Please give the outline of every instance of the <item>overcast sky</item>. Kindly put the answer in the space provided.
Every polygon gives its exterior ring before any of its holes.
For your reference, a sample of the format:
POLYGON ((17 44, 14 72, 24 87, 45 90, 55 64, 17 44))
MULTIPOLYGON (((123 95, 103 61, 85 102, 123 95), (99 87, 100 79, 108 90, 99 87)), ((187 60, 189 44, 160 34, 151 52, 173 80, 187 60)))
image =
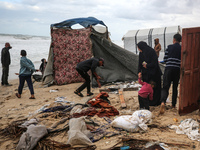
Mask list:
POLYGON ((179 25, 182 27, 195 27, 200 26, 200 0, 0 0, 0 33, 13 34, 39 35, 42 36, 50 36, 50 24, 57 23, 68 19, 84 17, 89 17, 91 16, 103 21, 108 27, 109 32, 110 31, 112 40, 121 40, 124 34, 129 30, 133 30, 151 28, 170 26, 175 26, 179 25))

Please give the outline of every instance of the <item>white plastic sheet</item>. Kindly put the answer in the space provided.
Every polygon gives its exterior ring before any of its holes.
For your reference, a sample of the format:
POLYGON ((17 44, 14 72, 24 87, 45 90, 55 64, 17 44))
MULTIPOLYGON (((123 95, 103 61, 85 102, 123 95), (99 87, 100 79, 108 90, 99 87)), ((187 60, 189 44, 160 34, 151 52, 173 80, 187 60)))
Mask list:
POLYGON ((174 125, 170 126, 170 128, 176 130, 176 133, 179 134, 186 134, 191 140, 195 140, 200 141, 200 134, 198 130, 199 130, 199 123, 191 118, 183 120, 179 126, 174 125))

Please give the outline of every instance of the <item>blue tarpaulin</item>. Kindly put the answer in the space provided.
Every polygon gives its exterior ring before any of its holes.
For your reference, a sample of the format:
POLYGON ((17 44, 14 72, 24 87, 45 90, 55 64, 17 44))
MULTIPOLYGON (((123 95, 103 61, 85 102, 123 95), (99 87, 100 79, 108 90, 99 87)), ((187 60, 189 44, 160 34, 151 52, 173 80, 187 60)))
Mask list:
POLYGON ((51 24, 51 27, 61 28, 66 27, 70 27, 75 24, 79 24, 86 28, 90 26, 90 25, 94 25, 99 24, 106 26, 103 21, 97 19, 93 17, 90 17, 86 18, 78 18, 66 20, 59 23, 51 24))

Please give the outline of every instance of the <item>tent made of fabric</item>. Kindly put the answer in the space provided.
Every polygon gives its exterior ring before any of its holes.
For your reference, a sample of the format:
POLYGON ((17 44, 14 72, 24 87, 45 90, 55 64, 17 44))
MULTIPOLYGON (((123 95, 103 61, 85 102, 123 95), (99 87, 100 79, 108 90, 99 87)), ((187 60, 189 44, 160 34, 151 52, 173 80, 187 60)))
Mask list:
MULTIPOLYGON (((76 29, 66 28, 65 24, 62 28, 59 24, 58 28, 51 26, 51 43, 49 53, 48 62, 44 72, 43 83, 46 84, 53 83, 60 85, 78 82, 82 82, 83 80, 76 70, 76 66, 79 62, 83 61, 92 57, 104 58, 104 67, 97 67, 96 71, 98 75, 102 77, 101 83, 103 84, 111 82, 122 81, 130 81, 137 80, 138 55, 126 50, 115 44, 111 42, 108 38, 108 32, 107 27, 103 28, 104 27, 94 26, 90 25, 89 27, 80 29, 76 29)), ((94 80, 92 80, 94 85, 96 84, 94 80)))
POLYGON ((177 33, 181 34, 181 30, 180 26, 172 26, 170 27, 154 28, 148 29, 134 30, 130 30, 123 36, 124 48, 136 54, 139 54, 139 52, 137 48, 137 43, 141 41, 143 41, 147 42, 147 44, 153 48, 154 48, 154 39, 158 38, 161 45, 161 52, 160 50, 161 56, 160 54, 159 60, 162 60, 164 55, 164 52, 169 44, 172 44, 173 40, 173 35, 177 33))

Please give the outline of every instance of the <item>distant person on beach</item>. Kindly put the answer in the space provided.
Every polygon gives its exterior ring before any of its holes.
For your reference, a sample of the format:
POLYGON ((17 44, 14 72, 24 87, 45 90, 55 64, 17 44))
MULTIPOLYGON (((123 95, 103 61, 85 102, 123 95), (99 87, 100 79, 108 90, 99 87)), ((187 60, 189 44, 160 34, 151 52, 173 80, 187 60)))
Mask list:
POLYGON ((159 39, 157 38, 155 39, 154 40, 154 45, 155 43, 154 49, 158 57, 159 57, 159 53, 161 50, 161 46, 159 42, 159 39))
POLYGON ((173 82, 172 99, 172 108, 175 108, 177 102, 177 98, 178 90, 177 90, 180 77, 180 73, 181 55, 181 47, 180 43, 182 38, 180 34, 175 34, 173 37, 173 44, 168 46, 165 52, 164 61, 166 64, 166 65, 163 77, 163 86, 161 94, 161 103, 160 114, 163 114, 165 111, 165 105, 167 98, 169 94, 169 89, 171 85, 172 81, 173 82))
POLYGON ((1 54, 2 71, 2 75, 1 84, 3 86, 10 86, 12 85, 8 83, 9 70, 9 66, 11 62, 9 49, 10 49, 12 48, 9 43, 5 43, 5 47, 2 49, 1 54))
POLYGON ((140 109, 145 109, 149 110, 149 101, 152 100, 153 100, 153 89, 155 86, 155 82, 151 81, 150 80, 150 84, 147 83, 142 81, 141 79, 142 75, 140 72, 138 75, 138 81, 142 86, 142 87, 138 93, 138 97, 140 109))
POLYGON ((46 68, 47 62, 45 58, 44 58, 40 60, 42 61, 42 62, 39 69, 41 71, 42 75, 43 76, 45 68, 46 68))
POLYGON ((15 75, 19 75, 19 82, 18 93, 16 93, 16 96, 19 98, 21 98, 22 91, 24 86, 25 81, 27 82, 31 95, 32 96, 28 99, 35 99, 33 85, 32 81, 31 76, 33 73, 33 72, 40 71, 35 69, 34 65, 31 60, 29 60, 26 56, 27 54, 25 50, 21 50, 21 56, 22 56, 20 60, 20 69, 19 74, 15 73, 17 74, 15 75))
POLYGON ((101 85, 99 81, 100 78, 101 80, 101 77, 97 75, 97 73, 95 71, 96 68, 100 66, 104 66, 104 60, 103 58, 99 58, 99 59, 94 57, 93 58, 83 61, 79 63, 78 64, 76 68, 77 72, 85 79, 85 82, 75 91, 73 92, 76 94, 81 97, 83 97, 83 94, 80 92, 83 90, 87 87, 87 96, 93 95, 92 91, 91 93, 90 81, 90 77, 87 72, 88 72, 90 69, 92 73, 95 77, 99 87, 101 87, 101 85))
POLYGON ((147 45, 147 43, 143 41, 140 41, 137 45, 140 52, 139 55, 138 73, 141 73, 142 75, 142 80, 145 82, 150 83, 151 80, 155 82, 156 83, 156 87, 152 90, 154 90, 153 99, 153 100, 149 102, 151 103, 148 105, 152 106, 156 106, 160 105, 161 87, 161 77, 162 73, 160 69, 159 63, 158 62, 158 58, 156 54, 154 49, 147 45))

